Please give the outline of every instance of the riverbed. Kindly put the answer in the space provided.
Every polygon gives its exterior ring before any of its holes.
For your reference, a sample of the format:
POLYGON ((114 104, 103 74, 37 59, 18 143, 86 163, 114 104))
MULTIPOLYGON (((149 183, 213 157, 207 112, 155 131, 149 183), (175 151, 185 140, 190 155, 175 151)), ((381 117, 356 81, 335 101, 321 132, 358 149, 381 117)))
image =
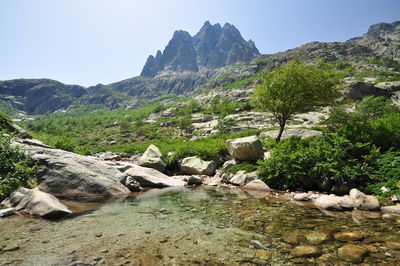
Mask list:
POLYGON ((64 201, 76 214, 57 221, 39 219, 20 214, 0 220, 0 265, 216 265, 289 265, 293 264, 312 265, 352 265, 352 260, 344 255, 339 256, 339 250, 346 245, 352 244, 367 251, 360 255, 359 262, 371 265, 400 265, 400 259, 400 226, 400 216, 394 216, 383 220, 381 212, 368 212, 356 211, 340 213, 324 212, 318 209, 296 204, 278 192, 271 192, 267 194, 249 194, 239 188, 217 188, 204 186, 196 188, 178 188, 154 189, 111 202, 80 203, 64 201), (360 237, 351 239, 341 239, 337 236, 346 231, 360 237))

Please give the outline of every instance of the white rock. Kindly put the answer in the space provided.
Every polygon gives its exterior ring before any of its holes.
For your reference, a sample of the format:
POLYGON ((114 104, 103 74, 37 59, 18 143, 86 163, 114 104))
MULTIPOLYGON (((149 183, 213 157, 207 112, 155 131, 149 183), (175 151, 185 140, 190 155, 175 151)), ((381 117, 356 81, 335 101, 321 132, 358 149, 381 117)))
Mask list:
POLYGON ((325 209, 328 210, 339 211, 352 210, 353 206, 351 200, 349 196, 343 196, 343 197, 332 195, 323 195, 314 200, 314 204, 319 208, 325 209))
POLYGON ((152 144, 151 143, 143 155, 141 157, 139 161, 139 165, 141 166, 153 168, 159 171, 164 171, 166 164, 158 147, 152 144))
POLYGON ((217 166, 213 161, 204 161, 197 157, 187 157, 182 160, 180 167, 181 171, 185 174, 194 175, 206 175, 210 176, 214 175, 216 170, 217 166))
POLYGON ((293 195, 293 199, 297 201, 310 201, 311 199, 310 195, 307 193, 296 193, 293 195))
POLYGON ((271 191, 271 190, 268 185, 263 182, 262 180, 256 179, 257 180, 253 180, 246 184, 243 188, 247 190, 267 191, 271 191))
POLYGON ((379 210, 380 208, 380 204, 377 198, 373 196, 367 195, 366 195, 362 192, 354 188, 352 190, 351 188, 349 195, 354 208, 361 210, 374 211, 379 210))
POLYGON ((244 186, 246 182, 246 175, 245 171, 241 170, 243 171, 238 171, 229 181, 230 183, 235 185, 244 186))
POLYGON ((255 161, 263 158, 264 154, 263 148, 261 142, 257 136, 251 136, 247 137, 227 140, 228 151, 231 156, 236 159, 243 161, 255 161))
POLYGON ((0 212, 0 218, 10 216, 15 214, 16 212, 17 211, 13 208, 8 208, 6 209, 1 209, 0 212))

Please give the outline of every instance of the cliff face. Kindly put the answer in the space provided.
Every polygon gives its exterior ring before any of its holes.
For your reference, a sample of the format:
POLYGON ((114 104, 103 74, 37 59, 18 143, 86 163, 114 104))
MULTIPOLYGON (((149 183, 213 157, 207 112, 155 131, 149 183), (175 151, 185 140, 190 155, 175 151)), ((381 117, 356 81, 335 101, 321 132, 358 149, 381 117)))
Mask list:
POLYGON ((190 34, 184 31, 176 31, 162 54, 159 50, 156 56, 149 56, 141 73, 141 76, 153 77, 162 72, 182 72, 186 71, 195 72, 203 68, 217 68, 222 67, 239 62, 248 62, 260 54, 253 41, 245 41, 242 37, 240 33, 233 25, 226 23, 222 28, 220 24, 212 25, 207 21, 196 35, 192 37, 190 34))

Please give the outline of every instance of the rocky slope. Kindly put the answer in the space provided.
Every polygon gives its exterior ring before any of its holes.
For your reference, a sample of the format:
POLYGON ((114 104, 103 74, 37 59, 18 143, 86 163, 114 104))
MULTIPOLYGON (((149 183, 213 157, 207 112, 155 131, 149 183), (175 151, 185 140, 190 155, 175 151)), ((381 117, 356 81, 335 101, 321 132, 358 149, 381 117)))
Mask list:
POLYGON ((122 107, 135 107, 138 100, 148 100, 167 94, 187 95, 195 91, 206 89, 213 89, 222 85, 252 77, 262 69, 271 70, 276 63, 285 63, 297 56, 307 61, 311 61, 321 57, 329 61, 351 66, 356 74, 365 74, 366 78, 381 75, 387 77, 400 76, 400 22, 386 23, 380 23, 371 26, 367 33, 360 37, 353 38, 345 42, 313 42, 280 53, 258 56, 256 60, 245 63, 232 64, 236 62, 248 61, 259 53, 253 42, 245 42, 239 32, 234 26, 227 24, 222 27, 218 24, 212 25, 206 22, 198 34, 192 37, 187 32, 177 31, 163 53, 158 52, 156 57, 149 57, 141 76, 106 85, 101 84, 87 88, 74 85, 66 85, 56 81, 45 79, 40 79, 0 81, 0 100, 9 103, 15 108, 30 114, 38 114, 66 109, 79 104, 102 104, 111 109, 122 107), (385 65, 370 64, 370 60, 377 60, 385 65))

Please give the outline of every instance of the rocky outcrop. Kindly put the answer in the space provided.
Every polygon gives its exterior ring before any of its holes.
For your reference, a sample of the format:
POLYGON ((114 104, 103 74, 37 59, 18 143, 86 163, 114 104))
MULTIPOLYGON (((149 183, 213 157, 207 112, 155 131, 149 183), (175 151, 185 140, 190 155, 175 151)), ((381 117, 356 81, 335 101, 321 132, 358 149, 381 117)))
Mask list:
POLYGON ((20 189, 12 193, 9 198, 3 201, 2 204, 3 205, 10 208, 15 208, 17 211, 22 210, 32 215, 37 215, 46 218, 59 218, 67 215, 72 213, 68 208, 68 207, 63 204, 55 197, 47 193, 41 191, 37 188, 32 189, 20 188, 20 189))
POLYGON ((222 27, 218 24, 212 25, 207 21, 196 35, 192 37, 190 34, 184 31, 176 31, 162 54, 159 50, 156 56, 149 56, 140 76, 154 77, 161 72, 177 72, 189 71, 193 72, 203 68, 217 68, 232 64, 239 62, 248 62, 260 54, 253 41, 245 41, 238 30, 232 25, 227 23, 222 27))
MULTIPOLYGON (((295 136, 295 137, 299 137, 303 139, 314 136, 322 135, 323 134, 319 131, 307 129, 299 128, 295 128, 297 129, 285 129, 282 135, 281 139, 286 139, 295 136)), ((260 137, 269 137, 274 139, 278 136, 279 130, 272 130, 270 131, 265 131, 261 133, 260 132, 260 137)))
POLYGON ((264 154, 263 148, 260 139, 255 136, 247 137, 227 140, 228 151, 230 155, 234 158, 238 160, 245 161, 255 161, 263 158, 264 154))
POLYGON ((160 151, 157 146, 151 144, 140 158, 139 163, 140 166, 153 168, 159 171, 164 171, 166 164, 161 152, 160 151))
POLYGON ((41 167, 38 179, 40 189, 57 197, 66 198, 87 198, 110 197, 122 196, 127 195, 129 191, 121 182, 125 177, 120 171, 91 157, 79 155, 71 152, 51 148, 36 140, 29 140, 25 139, 16 141, 14 144, 21 145, 24 150, 32 154, 32 159, 38 163, 41 167))
POLYGON ((360 81, 352 81, 347 83, 347 85, 350 89, 350 90, 349 94, 351 98, 356 100, 360 100, 367 96, 383 96, 388 98, 392 96, 391 92, 388 90, 383 88, 377 87, 372 83, 368 82, 360 81))
POLYGON ((197 157, 187 157, 182 160, 182 161, 180 165, 180 169, 183 174, 194 175, 206 175, 211 176, 215 174, 215 171, 217 167, 216 163, 212 161, 205 161, 197 157))
POLYGON ((125 173, 130 177, 137 181, 141 186, 146 187, 152 187, 159 188, 166 187, 183 186, 186 184, 184 181, 170 177, 156 170, 151 168, 143 167, 136 165, 132 165, 132 168, 128 169, 125 173))

